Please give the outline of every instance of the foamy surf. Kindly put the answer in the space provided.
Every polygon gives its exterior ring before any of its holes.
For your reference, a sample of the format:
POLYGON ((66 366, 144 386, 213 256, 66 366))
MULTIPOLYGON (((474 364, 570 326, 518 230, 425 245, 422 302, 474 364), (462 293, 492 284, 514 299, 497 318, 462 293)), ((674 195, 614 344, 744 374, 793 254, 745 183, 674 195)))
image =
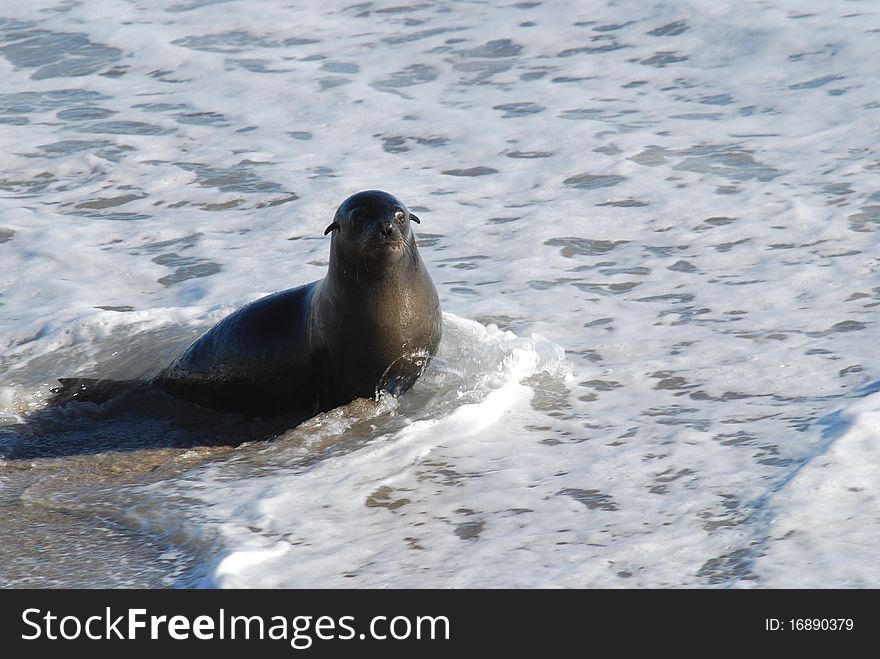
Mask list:
MULTIPOLYGON (((523 382, 542 372, 564 380, 567 369, 563 350, 542 337, 524 338, 444 313, 444 339, 436 361, 413 390, 393 407, 377 405, 366 429, 363 419, 340 419, 353 411, 345 408, 323 414, 282 436, 273 447, 258 447, 264 460, 266 452, 300 456, 299 462, 253 479, 238 479, 232 501, 222 466, 210 466, 188 478, 190 496, 198 493, 197 519, 216 527, 222 557, 212 571, 214 583, 226 587, 261 586, 265 587, 346 584, 346 570, 356 570, 366 555, 380 555, 388 550, 380 540, 380 527, 390 525, 395 531, 387 540, 392 546, 399 541, 401 510, 425 504, 418 500, 425 481, 442 475, 445 452, 478 453, 486 443, 510 443, 508 417, 528 402, 534 391, 523 382), (336 563, 341 573, 315 579, 310 560, 326 565, 336 563), (313 454, 319 444, 325 457, 318 459, 313 454), (372 538, 376 541, 368 548, 356 546, 372 538), (339 452, 345 444, 356 448, 339 452), (352 544, 351 537, 363 539, 352 544)), ((367 571, 361 575, 360 586, 387 577, 367 571)), ((236 460, 250 462, 254 458, 243 455, 236 460)))
POLYGON ((844 583, 857 588, 870 588, 880 582, 880 559, 877 555, 874 531, 880 508, 880 393, 873 393, 851 404, 828 419, 828 443, 823 451, 811 459, 768 501, 772 517, 769 533, 772 539, 756 561, 755 570, 761 577, 761 583, 769 587, 823 588, 830 583, 844 583), (790 574, 796 570, 802 570, 796 584, 792 584, 790 574))

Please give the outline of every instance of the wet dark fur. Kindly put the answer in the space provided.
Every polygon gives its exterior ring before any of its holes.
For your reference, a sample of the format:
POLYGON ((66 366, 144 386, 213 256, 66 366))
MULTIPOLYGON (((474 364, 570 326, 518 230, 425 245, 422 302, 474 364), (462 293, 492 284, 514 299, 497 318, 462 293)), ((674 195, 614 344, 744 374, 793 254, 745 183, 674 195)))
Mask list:
POLYGON ((259 299, 225 318, 187 348, 152 384, 172 395, 215 410, 261 416, 296 413, 307 416, 342 405, 358 397, 373 397, 384 388, 396 394, 410 389, 436 351, 441 335, 441 314, 437 293, 420 257, 410 225, 419 221, 399 200, 381 191, 367 191, 355 194, 341 205, 326 233, 332 233, 328 274, 323 279, 259 299))

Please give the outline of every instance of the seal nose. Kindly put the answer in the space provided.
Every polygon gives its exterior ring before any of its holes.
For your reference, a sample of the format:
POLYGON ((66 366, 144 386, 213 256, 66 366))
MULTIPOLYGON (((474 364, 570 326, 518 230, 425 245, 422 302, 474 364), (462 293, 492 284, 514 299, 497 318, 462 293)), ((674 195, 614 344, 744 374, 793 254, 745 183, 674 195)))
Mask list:
POLYGON ((393 230, 393 224, 389 221, 383 221, 380 228, 381 235, 386 238, 391 237, 393 230))

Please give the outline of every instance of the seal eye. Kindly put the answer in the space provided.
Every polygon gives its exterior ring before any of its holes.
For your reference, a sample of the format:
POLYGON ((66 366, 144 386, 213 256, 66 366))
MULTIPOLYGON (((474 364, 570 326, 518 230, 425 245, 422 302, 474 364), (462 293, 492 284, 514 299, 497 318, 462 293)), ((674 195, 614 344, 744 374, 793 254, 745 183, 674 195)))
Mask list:
POLYGON ((396 221, 401 224, 406 220, 406 213, 402 209, 398 208, 395 211, 394 216, 396 221))

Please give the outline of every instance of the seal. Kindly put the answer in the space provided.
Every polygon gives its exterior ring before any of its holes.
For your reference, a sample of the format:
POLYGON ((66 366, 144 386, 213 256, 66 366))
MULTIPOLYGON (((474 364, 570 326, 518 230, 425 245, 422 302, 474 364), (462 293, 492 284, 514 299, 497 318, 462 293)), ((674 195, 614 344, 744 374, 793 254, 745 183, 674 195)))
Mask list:
POLYGON ((257 416, 296 414, 306 418, 362 397, 375 399, 383 389, 397 396, 410 388, 421 375, 436 352, 441 336, 441 312, 437 292, 418 251, 410 223, 421 221, 402 202, 386 192, 371 190, 355 193, 342 203, 324 234, 332 234, 328 271, 323 279, 258 299, 226 317, 194 342, 151 382, 171 395, 217 411, 257 416))

